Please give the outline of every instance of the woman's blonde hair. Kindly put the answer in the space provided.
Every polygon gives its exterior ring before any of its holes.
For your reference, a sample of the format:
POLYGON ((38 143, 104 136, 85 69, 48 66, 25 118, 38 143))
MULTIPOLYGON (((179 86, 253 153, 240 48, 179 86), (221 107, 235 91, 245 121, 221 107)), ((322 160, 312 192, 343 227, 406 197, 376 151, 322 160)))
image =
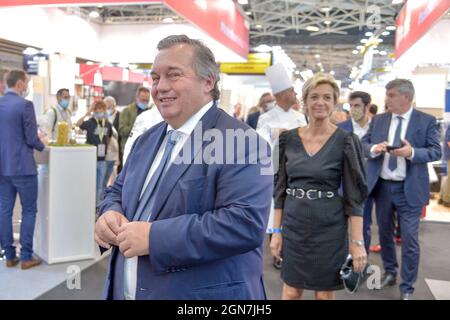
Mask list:
POLYGON ((311 78, 307 80, 304 84, 302 88, 302 99, 305 104, 306 104, 306 100, 308 95, 311 90, 322 84, 328 84, 333 88, 333 92, 334 102, 337 103, 340 94, 340 90, 338 84, 337 84, 335 79, 331 75, 322 73, 317 73, 311 78))

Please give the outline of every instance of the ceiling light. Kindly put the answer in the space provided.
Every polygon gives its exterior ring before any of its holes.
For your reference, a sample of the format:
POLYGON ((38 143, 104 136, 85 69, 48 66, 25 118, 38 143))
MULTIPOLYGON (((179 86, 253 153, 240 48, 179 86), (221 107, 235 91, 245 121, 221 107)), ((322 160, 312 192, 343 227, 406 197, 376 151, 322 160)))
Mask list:
POLYGON ((298 71, 297 69, 295 72, 296 75, 299 75, 300 73, 299 69, 298 71))
POLYGON ((322 68, 319 70, 322 72, 324 72, 324 69, 322 68))
POLYGON ((377 49, 372 51, 374 52, 372 53, 377 54, 381 52, 377 49))
POLYGON ((246 15, 251 15, 253 13, 250 11, 246 11, 246 13, 245 11, 246 15))
POLYGON ((373 32, 369 32, 371 31, 365 33, 366 38, 367 37, 369 37, 373 36, 373 32))
POLYGON ((359 53, 359 51, 358 50, 354 50, 351 52, 355 55, 359 53))
POLYGON ((263 27, 262 26, 261 24, 257 24, 256 23, 255 28, 259 29, 263 27))
POLYGON ((318 66, 322 66, 322 63, 318 62, 320 63, 317 63, 318 66))
POLYGON ((356 48, 356 49, 361 50, 364 48, 362 45, 358 45, 356 48))
POLYGON ((98 11, 94 10, 89 13, 89 17, 95 19, 99 17, 100 17, 100 13, 98 11))
POLYGON ((335 71, 331 70, 330 73, 330 75, 334 76, 335 75, 335 71))
POLYGON ((306 30, 313 32, 316 32, 320 30, 317 26, 308 26, 307 25, 306 30))
POLYGON ((315 58, 319 59, 320 58, 320 54, 316 54, 315 57, 315 58))
POLYGON ((173 23, 174 22, 173 18, 169 17, 167 17, 163 19, 162 22, 165 23, 173 23))
POLYGON ((247 5, 248 4, 248 0, 238 0, 238 3, 242 5, 247 5))
POLYGON ((383 36, 387 36, 391 33, 389 31, 385 31, 381 33, 383 36))
POLYGON ((324 24, 329 25, 331 24, 331 21, 330 20, 326 20, 325 19, 324 24))
POLYGON ((368 39, 364 39, 366 38, 362 39, 361 38, 360 42, 365 44, 366 43, 368 42, 368 39))
POLYGON ((391 31, 395 30, 396 28, 397 27, 390 25, 392 26, 388 26, 387 25, 386 30, 391 31))
POLYGON ((402 4, 404 1, 405 0, 392 0, 392 5, 402 4))
POLYGON ((379 38, 375 40, 376 42, 381 43, 384 41, 382 38, 379 38))
POLYGON ((325 6, 320 9, 322 12, 327 12, 331 11, 331 7, 327 6, 325 6))
POLYGON ((382 55, 387 55, 387 52, 385 51, 380 51, 379 54, 382 55))
POLYGON ((23 51, 24 54, 29 55, 34 55, 39 53, 39 52, 36 48, 28 47, 23 51))

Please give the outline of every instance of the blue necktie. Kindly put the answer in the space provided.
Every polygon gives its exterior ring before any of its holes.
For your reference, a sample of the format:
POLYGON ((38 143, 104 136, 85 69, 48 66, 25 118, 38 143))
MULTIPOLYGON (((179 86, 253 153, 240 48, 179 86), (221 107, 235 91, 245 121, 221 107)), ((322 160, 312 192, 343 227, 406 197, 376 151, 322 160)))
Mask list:
MULTIPOLYGON (((398 122, 394 137, 393 146, 400 146, 401 144, 401 139, 400 134, 401 136, 402 122, 403 118, 401 116, 397 116, 398 122)), ((390 154, 389 160, 388 167, 390 170, 390 171, 394 171, 397 167, 397 156, 390 154)))
POLYGON ((154 197, 155 191, 156 191, 160 181, 166 170, 167 165, 168 165, 173 148, 177 141, 178 136, 178 132, 172 130, 167 133, 168 138, 166 144, 161 160, 157 168, 150 179, 147 185, 144 193, 141 198, 139 202, 138 207, 134 216, 133 221, 147 221, 151 213, 151 208, 153 207, 154 197), (144 214, 144 210, 146 211, 144 214))

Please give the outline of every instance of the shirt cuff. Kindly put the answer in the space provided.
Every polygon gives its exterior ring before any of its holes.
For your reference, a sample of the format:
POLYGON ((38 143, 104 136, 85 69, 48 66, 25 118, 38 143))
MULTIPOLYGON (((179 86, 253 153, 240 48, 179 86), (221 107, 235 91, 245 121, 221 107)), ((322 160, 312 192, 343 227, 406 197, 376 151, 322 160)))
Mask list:
POLYGON ((412 151, 411 156, 406 158, 406 159, 411 160, 414 158, 414 153, 415 155, 414 148, 412 148, 412 151))
POLYGON ((375 144, 371 147, 370 152, 370 156, 371 158, 375 158, 381 154, 377 154, 372 151, 376 148, 376 144, 375 144))

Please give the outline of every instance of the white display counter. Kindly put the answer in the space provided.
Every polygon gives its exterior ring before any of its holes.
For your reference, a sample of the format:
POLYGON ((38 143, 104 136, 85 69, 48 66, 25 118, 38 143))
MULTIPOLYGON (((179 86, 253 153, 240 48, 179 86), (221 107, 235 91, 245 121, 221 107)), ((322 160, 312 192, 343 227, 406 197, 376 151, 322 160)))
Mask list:
POLYGON ((48 264, 95 258, 94 227, 95 223, 96 167, 96 147, 90 146, 86 147, 48 147, 42 152, 35 152, 35 156, 38 166, 38 208, 34 238, 34 252, 48 264))

